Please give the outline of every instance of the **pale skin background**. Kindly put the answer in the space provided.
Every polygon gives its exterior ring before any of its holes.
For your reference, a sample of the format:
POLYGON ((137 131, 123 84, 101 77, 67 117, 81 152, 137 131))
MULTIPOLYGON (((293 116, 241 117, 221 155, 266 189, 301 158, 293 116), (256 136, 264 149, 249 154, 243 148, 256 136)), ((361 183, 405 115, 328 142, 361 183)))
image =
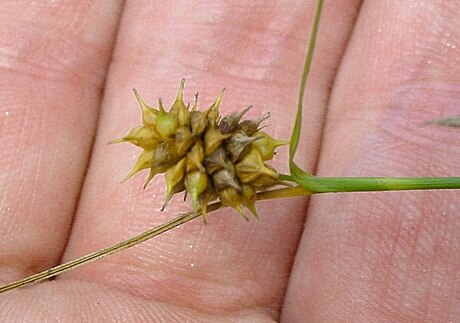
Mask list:
MULTIPOLYGON (((134 86, 152 104, 161 96, 165 103, 173 101, 180 79, 186 77, 186 99, 190 101, 198 90, 203 108, 209 105, 223 86, 227 88, 221 112, 230 113, 253 104, 250 118, 271 111, 269 133, 280 138, 289 138, 307 37, 312 21, 315 1, 110 1, 42 1, 1 1, 0 10, 0 281, 6 283, 125 239, 190 209, 178 196, 162 214, 163 180, 158 178, 145 192, 141 188, 146 173, 124 184, 119 183, 133 165, 138 150, 130 145, 107 146, 107 142, 126 133, 141 121, 131 90, 134 86)), ((208 226, 198 220, 148 242, 45 283, 0 296, 0 317, 5 321, 140 321, 329 322, 456 322, 460 321, 460 192, 452 191, 327 195, 259 203, 260 221, 245 222, 231 209, 210 216, 208 226)), ((297 161, 303 168, 324 176, 460 176, 460 132, 454 129, 418 126, 424 121, 460 113, 460 2, 454 0, 360 1, 326 1, 316 56, 306 99, 305 128, 297 161)), ((280 171, 287 171, 287 150, 282 148, 275 162, 280 171)))

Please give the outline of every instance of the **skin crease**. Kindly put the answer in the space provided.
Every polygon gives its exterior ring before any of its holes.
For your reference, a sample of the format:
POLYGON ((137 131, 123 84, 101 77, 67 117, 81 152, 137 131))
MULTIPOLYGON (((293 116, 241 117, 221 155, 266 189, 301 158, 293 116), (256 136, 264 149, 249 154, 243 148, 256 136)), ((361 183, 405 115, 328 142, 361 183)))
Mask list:
MULTIPOLYGON (((315 1, 256 1, 249 4, 224 1, 195 2, 140 1, 115 2, 109 7, 93 1, 8 2, 0 8, 0 112, 1 182, 0 209, 0 279, 5 283, 126 239, 189 209, 189 203, 176 196, 161 214, 165 182, 158 177, 144 192, 141 187, 145 177, 141 174, 124 184, 119 183, 133 165, 139 150, 129 145, 106 145, 140 123, 140 114, 131 91, 134 86, 152 106, 160 95, 166 104, 173 101, 181 77, 186 77, 186 101, 199 91, 202 108, 210 104, 223 86, 227 87, 221 112, 227 114, 253 104, 249 118, 271 111, 269 132, 277 138, 289 138, 307 37, 311 24, 315 1)), ((245 222, 231 209, 209 215, 208 226, 197 220, 136 247, 41 284, 0 295, 0 314, 3 321, 19 321, 248 322, 450 322, 460 321, 459 195, 458 191, 345 194, 313 196, 308 203, 302 198, 259 203, 260 221, 245 222)), ((304 169, 325 176, 459 176, 458 129, 419 126, 425 121, 458 114, 460 78, 460 5, 455 1, 363 1, 339 1, 326 1, 314 65, 308 85, 304 126, 297 161, 304 169)), ((282 173, 287 171, 287 148, 279 151, 275 164, 282 173)))

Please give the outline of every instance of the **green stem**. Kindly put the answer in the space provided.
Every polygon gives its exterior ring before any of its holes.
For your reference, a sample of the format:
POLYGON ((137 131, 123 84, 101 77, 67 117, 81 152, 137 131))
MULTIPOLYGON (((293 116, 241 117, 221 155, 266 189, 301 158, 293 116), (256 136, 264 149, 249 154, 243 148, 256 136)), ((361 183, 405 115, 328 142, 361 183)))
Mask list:
POLYGON ((306 84, 310 70, 313 58, 314 51, 318 32, 320 19, 323 6, 323 0, 319 0, 317 4, 315 16, 311 33, 306 56, 302 73, 298 99, 298 105, 293 130, 291 137, 289 149, 289 162, 291 167, 293 163, 294 164, 293 160, 299 143, 301 128, 302 117, 303 107, 303 100, 306 88, 306 84))
POLYGON ((289 175, 281 175, 281 179, 296 182, 307 190, 313 193, 351 192, 368 191, 381 191, 404 190, 423 190, 446 189, 460 189, 460 177, 427 177, 413 178, 405 177, 399 178, 377 177, 360 177, 356 178, 350 177, 320 177, 304 175, 295 178, 289 175))

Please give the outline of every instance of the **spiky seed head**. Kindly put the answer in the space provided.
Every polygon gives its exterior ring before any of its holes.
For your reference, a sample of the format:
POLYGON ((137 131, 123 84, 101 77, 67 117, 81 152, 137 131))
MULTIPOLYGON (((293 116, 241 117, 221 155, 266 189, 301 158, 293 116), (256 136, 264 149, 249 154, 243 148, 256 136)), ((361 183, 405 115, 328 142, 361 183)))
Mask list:
POLYGON ((184 190, 190 195, 195 213, 201 210, 204 221, 208 204, 218 198, 224 205, 234 208, 247 220, 244 208, 246 208, 258 219, 258 215, 255 206, 257 193, 273 186, 285 184, 279 178, 277 171, 265 162, 273 158, 275 149, 286 142, 274 139, 261 130, 260 124, 267 118, 268 114, 252 120, 241 120, 250 107, 228 116, 221 117, 219 111, 223 96, 223 90, 213 104, 205 111, 199 111, 197 94, 190 110, 190 104, 186 105, 183 100, 184 80, 182 80, 176 97, 170 109, 166 111, 160 99, 158 108, 152 108, 133 90, 142 112, 142 126, 137 127, 120 139, 115 140, 110 143, 129 142, 144 149, 132 171, 128 174, 127 179, 143 169, 150 169, 144 188, 157 174, 165 173, 166 187, 165 206, 173 195, 184 190))

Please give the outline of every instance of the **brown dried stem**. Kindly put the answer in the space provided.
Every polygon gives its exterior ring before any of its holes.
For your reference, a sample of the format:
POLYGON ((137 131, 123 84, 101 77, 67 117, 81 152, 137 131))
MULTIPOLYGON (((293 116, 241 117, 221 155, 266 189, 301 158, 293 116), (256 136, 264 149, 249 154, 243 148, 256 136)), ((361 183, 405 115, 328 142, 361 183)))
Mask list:
MULTIPOLYGON (((59 265, 25 278, 0 287, 0 293, 16 289, 24 286, 42 281, 56 276, 109 255, 132 247, 170 230, 180 225, 190 221, 200 216, 201 212, 188 212, 158 226, 146 231, 139 235, 111 246, 59 265)), ((295 186, 262 192, 257 195, 257 200, 264 200, 289 197, 307 195, 311 193, 299 186, 295 186)), ((208 206, 207 211, 209 213, 225 206, 218 202, 208 206)))

